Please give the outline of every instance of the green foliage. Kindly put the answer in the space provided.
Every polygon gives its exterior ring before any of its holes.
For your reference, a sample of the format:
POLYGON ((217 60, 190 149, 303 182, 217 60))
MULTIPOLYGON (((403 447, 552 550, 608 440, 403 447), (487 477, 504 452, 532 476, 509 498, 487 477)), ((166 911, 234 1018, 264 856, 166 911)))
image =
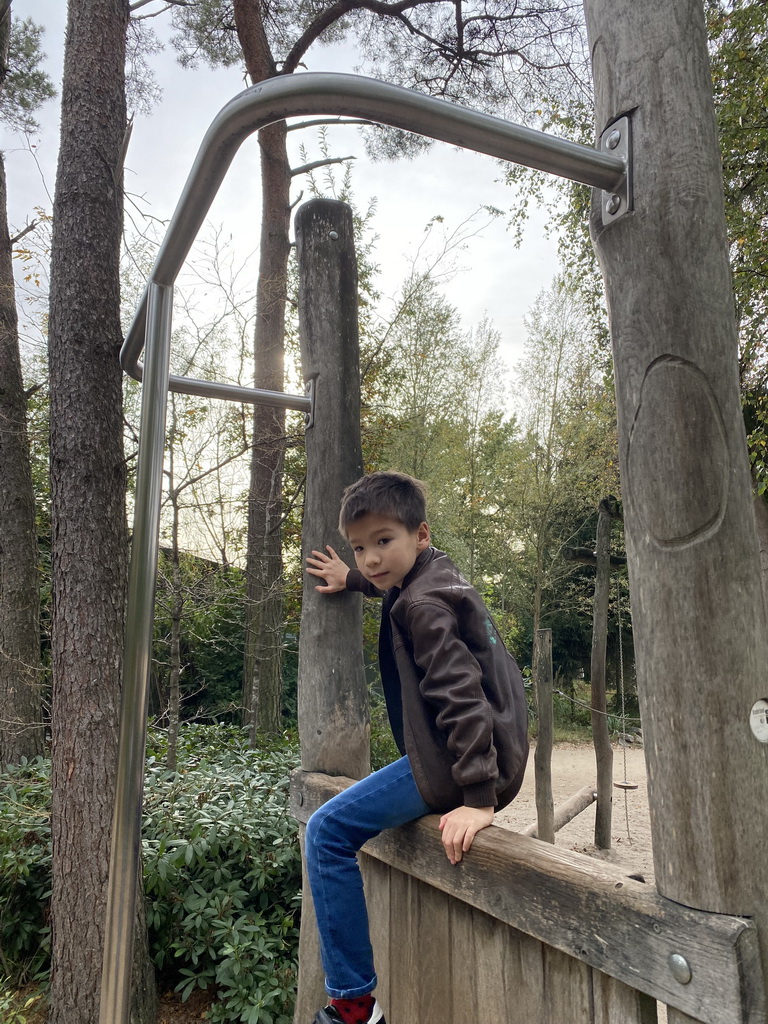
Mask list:
POLYGON ((243 646, 243 607, 245 587, 243 573, 236 567, 221 566, 209 560, 180 552, 178 574, 174 586, 168 550, 162 550, 159 566, 153 653, 153 712, 161 714, 166 710, 167 681, 170 672, 169 643, 173 602, 177 591, 182 597, 181 638, 181 661, 182 717, 229 718, 239 703, 242 680, 243 646))
POLYGON ((255 751, 248 750, 244 734, 232 727, 185 726, 180 737, 178 774, 165 771, 161 746, 149 757, 144 806, 144 868, 151 950, 158 969, 186 999, 196 987, 217 990, 210 1017, 214 1021, 242 1021, 251 1024, 290 1024, 297 966, 298 917, 301 868, 295 823, 287 814, 288 776, 299 760, 293 744, 255 751))
POLYGON ((0 950, 2 954, 2 968, 15 986, 42 979, 46 974, 50 952, 50 931, 48 925, 48 905, 51 877, 50 786, 50 761, 38 758, 6 769, 0 776, 0 950))
MULTIPOLYGON (((182 728, 178 746, 179 773, 163 770, 165 737, 157 732, 150 733, 143 821, 144 872, 151 954, 163 983, 175 987, 185 999, 197 987, 215 992, 210 1020, 251 1024, 290 1024, 296 979, 301 866, 296 824, 288 815, 288 778, 299 759, 295 742, 285 741, 257 751, 249 750, 243 732, 232 727, 191 725, 182 728)), ((0 945, 3 967, 14 986, 45 978, 51 948, 47 920, 51 863, 50 838, 50 761, 39 759, 8 770, 0 777, 0 945)), ((10 998, 0 985, 0 1010, 10 998)), ((11 1016, 10 1001, 2 1020, 23 1021, 11 1016)))
POLYGON ((42 1001, 44 997, 43 992, 36 987, 19 991, 13 985, 11 979, 0 977, 0 1020, 5 1024, 29 1024, 33 1019, 38 1021, 42 1001))
POLYGON ((44 55, 40 48, 40 40, 44 30, 30 19, 21 20, 14 20, 12 24, 7 65, 7 72, 0 90, 0 119, 12 129, 28 133, 37 130, 37 123, 32 115, 46 100, 56 95, 49 76, 39 68, 44 55))

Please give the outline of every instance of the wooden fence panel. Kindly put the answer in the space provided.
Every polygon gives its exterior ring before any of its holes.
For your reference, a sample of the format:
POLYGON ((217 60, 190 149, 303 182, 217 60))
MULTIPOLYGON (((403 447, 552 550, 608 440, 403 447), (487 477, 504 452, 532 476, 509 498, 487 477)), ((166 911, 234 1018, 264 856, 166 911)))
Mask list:
MULTIPOLYGON (((373 940, 387 988, 380 988, 390 1024, 467 1024, 473 986, 477 1009, 470 1018, 493 1024, 654 1024, 657 999, 690 1016, 678 1018, 708 1024, 767 1024, 760 993, 761 980, 756 928, 747 918, 693 911, 669 900, 604 863, 492 826, 477 835, 471 852, 457 868, 449 864, 441 848, 437 815, 380 835, 364 847, 373 940), (672 971, 671 953, 687 958, 691 976, 680 981, 672 971), (384 870, 370 869, 369 859, 377 860, 384 870)), ((329 796, 349 786, 349 780, 296 771, 292 781, 292 814, 302 821, 329 796)))
POLYGON ((487 1024, 637 1024, 656 1024, 655 1001, 577 960, 416 879, 361 854, 379 983, 376 996, 387 1009, 388 1024, 464 1024, 475 1019, 487 1024))

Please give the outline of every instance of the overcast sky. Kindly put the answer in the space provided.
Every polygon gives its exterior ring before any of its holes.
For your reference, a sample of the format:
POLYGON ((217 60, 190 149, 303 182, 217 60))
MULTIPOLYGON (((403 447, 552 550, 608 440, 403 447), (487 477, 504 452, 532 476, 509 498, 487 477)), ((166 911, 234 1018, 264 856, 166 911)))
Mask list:
MULTIPOLYGON (((482 204, 509 210, 513 196, 499 165, 487 158, 438 143, 417 160, 375 164, 365 159, 362 142, 354 129, 338 130, 337 155, 357 155, 352 183, 361 209, 372 196, 378 200, 374 228, 379 237, 375 258, 382 268, 381 288, 387 294, 394 294, 423 236, 425 226, 434 216, 444 217, 447 230, 453 230, 482 204)), ((151 116, 137 116, 126 161, 126 188, 154 218, 166 219, 171 216, 204 134, 217 111, 246 85, 237 69, 184 71, 176 64, 173 51, 169 48, 151 60, 163 96, 151 116)), ((466 270, 448 285, 448 298, 459 309, 466 329, 475 326, 486 312, 502 335, 502 355, 509 364, 519 357, 524 336, 523 318, 538 293, 549 285, 557 269, 554 239, 545 237, 545 214, 534 211, 519 249, 514 247, 505 216, 495 221, 471 242, 461 261, 466 270)), ((2 137, 7 162, 10 220, 17 228, 25 223, 37 205, 51 210, 59 126, 58 97, 40 112, 41 132, 31 152, 17 137, 2 137)), ((255 137, 243 145, 210 212, 209 222, 233 235, 244 253, 254 250, 259 228, 258 154, 255 137)), ((66 0, 12 0, 15 17, 31 17, 46 28, 43 44, 47 57, 46 66, 58 89, 61 77, 66 0)), ((310 52, 309 71, 352 71, 355 52, 319 48, 310 52)), ((312 158, 319 156, 315 135, 304 134, 312 158)))

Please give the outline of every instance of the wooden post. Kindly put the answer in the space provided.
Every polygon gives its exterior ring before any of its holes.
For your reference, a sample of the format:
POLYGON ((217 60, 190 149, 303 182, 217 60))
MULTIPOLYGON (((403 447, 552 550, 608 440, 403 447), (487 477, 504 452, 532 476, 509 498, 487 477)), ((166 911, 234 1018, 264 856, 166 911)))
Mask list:
MULTIPOLYGON (((342 202, 318 199, 308 202, 296 214, 296 230, 299 271, 299 313, 302 367, 305 380, 313 382, 315 391, 314 423, 306 431, 307 478, 302 538, 302 565, 306 555, 329 544, 349 560, 350 554, 337 529, 339 507, 343 489, 362 475, 357 304, 357 274, 351 209, 342 202)), ((360 779, 369 773, 370 758, 368 701, 362 655, 362 604, 360 594, 321 595, 316 592, 317 578, 305 574, 299 647, 298 716, 303 770, 360 779)), ((322 1004, 324 990, 318 942, 308 883, 305 877, 300 947, 300 974, 295 1021, 308 1021, 322 1004)))
POLYGON ((552 636, 552 629, 538 629, 535 634, 534 643, 533 670, 538 719, 537 739, 534 759, 535 773, 535 791, 537 814, 537 830, 538 838, 545 842, 554 843, 554 812, 551 773, 551 763, 553 744, 553 712, 552 695, 553 691, 552 636))
POLYGON ((597 799, 594 839, 596 848, 607 850, 611 847, 612 803, 613 789, 613 754, 607 717, 606 682, 606 654, 610 575, 610 545, 612 510, 616 504, 610 497, 599 502, 595 550, 596 566, 590 675, 591 689, 591 720, 596 762, 596 777, 597 799))
POLYGON ((656 878, 660 893, 689 907, 753 917, 760 937, 763 979, 768 975, 768 805, 763 788, 768 774, 768 745, 749 728, 753 705, 768 696, 768 640, 738 378, 737 343, 724 220, 720 165, 701 0, 585 0, 600 132, 621 114, 631 114, 634 156, 634 212, 605 228, 596 209, 592 225, 606 286, 614 354, 624 508, 639 695, 643 718, 656 878))

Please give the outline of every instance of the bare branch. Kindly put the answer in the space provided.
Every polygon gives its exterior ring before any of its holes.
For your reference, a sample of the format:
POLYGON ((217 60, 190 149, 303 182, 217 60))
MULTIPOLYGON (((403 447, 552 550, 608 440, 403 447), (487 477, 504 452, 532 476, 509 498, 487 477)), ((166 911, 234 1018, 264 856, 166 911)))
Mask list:
POLYGON ((411 31, 416 32, 415 28, 405 16, 406 11, 429 4, 440 4, 445 0, 402 0, 398 3, 387 3, 380 0, 338 0, 314 20, 294 45, 283 64, 282 73, 287 74, 294 71, 309 48, 322 34, 326 29, 346 15, 355 11, 362 10, 399 20, 411 31))
POLYGON ((318 168, 335 164, 343 163, 355 160, 356 156, 347 156, 345 157, 320 159, 300 166, 295 168, 291 169, 291 177, 295 177, 302 174, 310 172, 318 168))
MULTIPOLYGON (((162 9, 142 17, 156 17, 173 7, 183 7, 192 6, 190 0, 164 0, 164 5, 162 9)), ((131 14, 135 11, 152 3, 156 2, 156 0, 136 0, 128 7, 131 14)))
POLYGON ((12 247, 26 235, 35 229, 38 223, 38 220, 33 220, 32 222, 26 225, 24 229, 14 236, 10 238, 10 246, 12 247))

